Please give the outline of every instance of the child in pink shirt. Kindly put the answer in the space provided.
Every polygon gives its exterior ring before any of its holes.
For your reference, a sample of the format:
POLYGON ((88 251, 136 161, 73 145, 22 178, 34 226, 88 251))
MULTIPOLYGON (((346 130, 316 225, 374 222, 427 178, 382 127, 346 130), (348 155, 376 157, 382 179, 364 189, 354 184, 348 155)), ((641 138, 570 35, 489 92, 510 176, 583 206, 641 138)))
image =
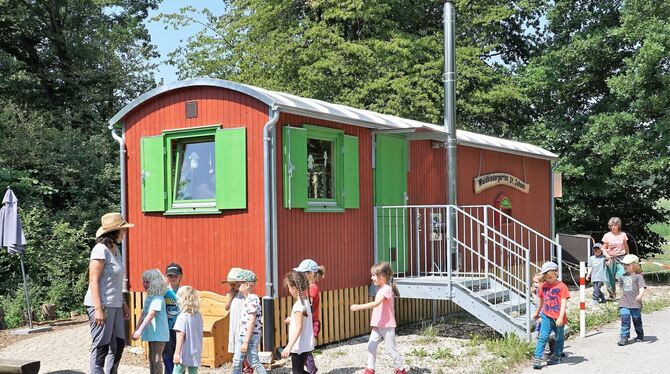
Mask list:
POLYGON ((397 351, 395 347, 395 335, 396 321, 394 315, 394 297, 399 297, 399 292, 391 280, 393 273, 391 266, 387 263, 378 263, 371 268, 371 280, 379 288, 374 301, 362 305, 356 304, 351 305, 350 310, 355 311, 366 309, 373 309, 371 315, 371 325, 372 329, 368 344, 368 362, 364 374, 374 374, 377 347, 382 338, 385 342, 385 347, 387 352, 392 358, 396 367, 395 374, 406 374, 403 357, 397 351))

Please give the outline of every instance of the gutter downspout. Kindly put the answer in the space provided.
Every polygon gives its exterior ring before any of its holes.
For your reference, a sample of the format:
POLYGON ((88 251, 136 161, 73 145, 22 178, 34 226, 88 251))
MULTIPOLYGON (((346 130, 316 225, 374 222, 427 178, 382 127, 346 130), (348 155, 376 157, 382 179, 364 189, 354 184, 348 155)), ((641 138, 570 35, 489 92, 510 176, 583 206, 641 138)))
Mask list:
MULTIPOLYGON (((444 115, 444 124, 447 135, 446 147, 448 188, 447 204, 457 206, 457 142, 455 118, 456 107, 455 92, 456 71, 455 66, 455 30, 456 14, 454 4, 449 0, 444 3, 443 11, 444 33, 444 48, 445 52, 444 61, 444 90, 445 94, 444 115)), ((449 238, 449 258, 456 249, 455 234, 456 236, 456 213, 454 209, 448 209, 448 218, 449 230, 452 234, 449 238)), ((448 269, 450 273, 452 269, 448 269)))
MULTIPOLYGON (((121 123, 121 129, 122 133, 120 137, 116 132, 115 126, 111 124, 107 127, 111 130, 111 134, 114 140, 118 142, 119 146, 120 170, 120 204, 121 214, 124 219, 127 219, 127 210, 126 171, 126 160, 125 137, 125 127, 121 123)), ((128 294, 128 267, 129 263, 126 254, 128 239, 126 234, 122 242, 121 251, 123 260, 125 277, 123 283, 123 292, 128 294)))
POLYGON ((276 239, 275 235, 276 221, 276 215, 275 211, 276 205, 275 197, 276 187, 276 177, 274 172, 275 166, 275 156, 274 127, 278 121, 280 112, 276 107, 272 107, 269 112, 270 118, 263 128, 264 156, 264 211, 265 245, 265 294, 263 298, 263 346, 264 351, 274 352, 274 293, 273 282, 276 275, 274 272, 274 259, 276 255, 276 239))

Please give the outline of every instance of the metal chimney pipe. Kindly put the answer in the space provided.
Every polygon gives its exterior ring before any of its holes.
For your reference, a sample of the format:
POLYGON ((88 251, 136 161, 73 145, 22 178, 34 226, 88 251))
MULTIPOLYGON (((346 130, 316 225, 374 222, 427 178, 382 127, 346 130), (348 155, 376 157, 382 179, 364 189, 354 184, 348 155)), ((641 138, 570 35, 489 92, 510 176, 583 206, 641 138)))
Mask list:
POLYGON ((447 134, 447 143, 446 141, 448 167, 447 171, 448 185, 448 204, 453 205, 457 205, 457 143, 455 119, 456 106, 455 93, 456 76, 455 63, 455 30, 456 14, 454 4, 450 1, 445 1, 443 14, 444 30, 444 48, 445 52, 444 65, 444 89, 445 93, 444 114, 444 124, 447 134))
MULTIPOLYGON (((444 124, 447 134, 446 148, 447 166, 447 184, 448 188, 447 197, 447 204, 457 206, 457 141, 455 119, 455 85, 456 81, 455 58, 455 30, 456 14, 454 4, 448 0, 444 4, 443 11, 444 33, 444 48, 445 52, 444 61, 444 89, 445 93, 444 116, 444 124)), ((453 254, 457 252, 456 239, 456 211, 452 208, 447 209, 448 230, 451 234, 448 238, 448 252, 447 256, 451 260, 453 254)), ((452 268, 448 269, 449 275, 454 268, 457 272, 460 267, 458 261, 448 261, 452 268)))

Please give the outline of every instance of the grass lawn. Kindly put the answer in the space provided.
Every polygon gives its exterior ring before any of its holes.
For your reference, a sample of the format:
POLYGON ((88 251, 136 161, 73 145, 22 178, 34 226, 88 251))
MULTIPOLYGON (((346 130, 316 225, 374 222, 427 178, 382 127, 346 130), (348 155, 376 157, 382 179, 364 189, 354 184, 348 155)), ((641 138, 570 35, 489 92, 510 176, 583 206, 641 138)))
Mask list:
MULTIPOLYGON (((652 259, 655 261, 670 265, 670 222, 666 223, 658 223, 651 226, 651 230, 655 232, 665 238, 666 242, 662 247, 663 253, 657 255, 652 259)), ((655 265, 643 263, 642 266, 644 273, 650 272, 667 271, 655 265)), ((670 209, 670 200, 660 200, 658 205, 666 209, 670 209)))

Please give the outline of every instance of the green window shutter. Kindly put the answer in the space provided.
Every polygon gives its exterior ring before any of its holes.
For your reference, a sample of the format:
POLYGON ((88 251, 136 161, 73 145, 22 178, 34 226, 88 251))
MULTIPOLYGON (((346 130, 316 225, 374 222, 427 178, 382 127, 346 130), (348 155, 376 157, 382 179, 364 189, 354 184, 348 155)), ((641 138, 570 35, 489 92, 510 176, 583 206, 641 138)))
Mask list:
POLYGON ((165 184, 165 164, 164 141, 162 134, 161 136, 141 137, 141 184, 142 212, 161 212, 165 210, 166 195, 165 184))
POLYGON ((359 200, 359 171, 358 148, 358 137, 352 136, 344 135, 343 146, 343 155, 344 179, 343 184, 344 206, 346 208, 359 208, 360 204, 359 200))
POLYGON ((246 154, 246 128, 234 128, 232 129, 217 129, 215 137, 216 181, 216 203, 217 209, 245 209, 247 206, 247 187, 246 179, 247 175, 246 154))
POLYGON ((283 148, 283 200, 285 208, 307 208, 307 129, 291 127, 287 126, 283 128, 282 144, 283 148))

